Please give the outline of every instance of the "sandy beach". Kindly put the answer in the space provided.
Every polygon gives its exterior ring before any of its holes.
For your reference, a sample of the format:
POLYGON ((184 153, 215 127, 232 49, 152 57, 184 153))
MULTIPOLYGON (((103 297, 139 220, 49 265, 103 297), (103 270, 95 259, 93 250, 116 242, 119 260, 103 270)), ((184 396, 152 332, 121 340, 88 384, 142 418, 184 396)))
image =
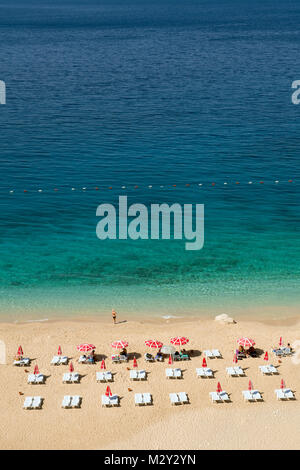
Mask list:
POLYGON ((281 335, 286 343, 300 339, 300 321, 265 322, 238 320, 236 324, 225 325, 216 323, 213 317, 208 319, 185 319, 127 320, 119 318, 119 324, 113 325, 110 320, 63 321, 15 324, 0 324, 0 339, 6 343, 6 365, 0 365, 0 449, 249 449, 300 449, 299 427, 300 411, 299 397, 300 383, 300 366, 291 358, 283 358, 280 363, 271 352, 272 346, 277 346, 281 335), (169 362, 146 364, 143 355, 149 350, 143 342, 147 339, 157 339, 169 345, 170 337, 182 334, 190 339, 187 349, 194 351, 190 361, 176 363, 183 371, 183 380, 167 380, 164 374, 169 362), (106 358, 106 368, 114 373, 114 381, 111 385, 112 392, 120 396, 120 408, 101 408, 101 395, 105 393, 106 385, 96 383, 96 371, 100 371, 100 363, 93 365, 79 365, 76 345, 83 342, 93 342, 97 347, 96 353, 106 358), (231 366, 237 338, 245 336, 254 338, 259 349, 269 352, 270 362, 278 367, 279 375, 263 376, 259 370, 259 365, 264 365, 263 357, 244 359, 238 363, 246 372, 246 377, 228 378, 225 367, 231 366), (147 382, 130 382, 128 368, 132 368, 133 360, 126 364, 111 364, 112 349, 110 343, 117 339, 125 339, 129 342, 128 353, 136 355, 139 369, 146 369, 148 376, 147 382), (63 353, 71 358, 75 369, 82 376, 80 384, 69 385, 62 383, 62 375, 69 369, 65 366, 52 367, 49 363, 61 344, 63 353), (215 379, 198 379, 194 370, 202 365, 204 349, 219 348, 224 359, 208 360, 208 364, 215 372, 215 379), (277 402, 273 389, 280 388, 281 378, 294 391, 297 399, 289 402, 277 402), (231 404, 211 404, 209 392, 215 391, 218 381, 230 395, 231 404), (247 389, 250 378, 254 387, 262 393, 264 401, 260 403, 244 403, 241 391, 247 389), (24 396, 41 395, 44 399, 42 410, 22 410, 24 396), (36 363, 47 378, 45 385, 27 385, 28 371, 32 373, 36 363), (31 367, 19 368, 12 365, 14 356, 20 343, 23 348, 24 356, 32 359, 31 367), (76 395, 82 396, 81 409, 61 409, 63 395, 76 395), (186 391, 191 404, 179 406, 171 406, 168 393, 186 391), (146 407, 134 407, 134 393, 149 392, 153 397, 153 405, 146 407))

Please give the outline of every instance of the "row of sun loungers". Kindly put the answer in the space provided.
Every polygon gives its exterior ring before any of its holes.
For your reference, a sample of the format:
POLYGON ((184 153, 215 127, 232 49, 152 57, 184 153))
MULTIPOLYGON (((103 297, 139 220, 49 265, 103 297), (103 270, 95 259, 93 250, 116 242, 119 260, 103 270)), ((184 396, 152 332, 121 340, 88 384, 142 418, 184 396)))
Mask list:
MULTIPOLYGON (((166 368, 165 373, 167 379, 180 379, 183 377, 181 368, 166 368)), ((80 374, 76 372, 69 372, 64 374, 63 375, 62 383, 79 383, 80 379, 80 374)), ((214 372, 209 367, 203 367, 201 368, 196 368, 196 373, 198 378, 214 378, 214 372)), ((97 382, 113 382, 113 374, 109 371, 105 371, 103 372, 96 372, 96 378, 97 382)), ((245 376, 245 371, 241 367, 235 366, 237 367, 226 367, 227 374, 231 377, 241 377, 245 376)), ((130 370, 130 380, 147 380, 147 372, 144 370, 130 370)), ((28 374, 28 384, 45 384, 45 376, 42 374, 28 374)), ((265 375, 279 374, 278 369, 272 365, 267 365, 265 366, 259 366, 261 373, 265 375)))
MULTIPOLYGON (((64 396, 62 403, 62 408, 79 408, 83 399, 77 395, 75 396, 64 396)), ((190 402, 188 396, 185 392, 169 393, 170 401, 172 405, 187 404, 190 402)), ((135 393, 134 400, 136 406, 147 405, 151 405, 153 402, 151 393, 135 393)), ((24 409, 40 409, 42 405, 43 399, 38 396, 36 397, 26 397, 23 406, 24 409)), ((245 401, 252 402, 263 401, 261 393, 257 390, 247 390, 242 392, 245 401)), ((219 392, 212 392, 209 394, 212 402, 221 403, 230 402, 230 397, 226 391, 219 392)), ((101 401, 103 407, 119 406, 120 401, 118 395, 108 396, 102 395, 101 401)), ((295 396, 291 389, 279 389, 274 391, 278 400, 294 400, 295 396)))

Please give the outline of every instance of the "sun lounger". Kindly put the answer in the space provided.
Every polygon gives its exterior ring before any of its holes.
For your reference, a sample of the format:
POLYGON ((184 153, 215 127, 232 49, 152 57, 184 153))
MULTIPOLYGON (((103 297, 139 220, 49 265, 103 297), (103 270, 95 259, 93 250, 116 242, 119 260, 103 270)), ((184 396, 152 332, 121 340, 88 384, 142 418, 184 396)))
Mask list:
POLYGON ((145 352, 144 357, 147 362, 153 362, 154 360, 153 354, 152 356, 150 353, 146 353, 145 352))
POLYGON ((274 366, 273 365, 269 365, 268 367, 272 374, 279 374, 279 373, 278 369, 274 366))
POLYGON ((112 406, 118 406, 119 404, 119 396, 115 395, 111 396, 113 397, 109 397, 110 401, 112 406))
POLYGON ((182 373, 181 369, 177 368, 176 367, 173 371, 174 375, 174 378, 178 378, 176 379, 182 378, 182 373))
POLYGON ((203 351, 204 355, 205 353, 206 358, 210 358, 211 359, 215 358, 214 353, 213 355, 212 351, 208 350, 203 351))
POLYGON ((210 392, 210 395, 212 402, 229 402, 230 400, 230 399, 228 395, 225 391, 223 391, 219 393, 217 392, 210 392))
POLYGON ((130 380, 138 380, 138 371, 134 370, 130 370, 130 380))
POLYGON ((53 365, 59 365, 60 363, 60 356, 53 356, 53 357, 50 364, 53 365))
POLYGON ((185 353, 180 353, 180 359, 183 360, 190 360, 190 358, 188 354, 187 353, 183 354, 185 353))
POLYGON ((62 408, 67 408, 71 407, 71 398, 73 397, 69 396, 64 396, 62 402, 62 408))
POLYGON ((136 393, 135 396, 135 405, 137 406, 144 405, 143 396, 144 395, 140 393, 136 393))
POLYGON ((274 391, 277 397, 277 400, 284 400, 295 399, 295 396, 291 389, 279 389, 274 391))
POLYGON ((187 404, 189 401, 187 394, 184 392, 179 392, 178 395, 179 399, 182 404, 187 404))
POLYGON ((147 374, 145 370, 139 370, 138 372, 138 376, 139 380, 146 380, 147 376, 147 374))
POLYGON ((118 355, 112 355, 112 356, 111 358, 113 363, 120 363, 120 356, 118 355))
POLYGON ((163 362, 163 358, 164 359, 162 354, 157 354, 155 357, 155 361, 162 362, 163 362))
POLYGON ((24 401, 23 408, 26 409, 30 409, 32 406, 33 401, 33 397, 26 397, 24 401))
POLYGON ((179 353, 177 352, 178 353, 174 353, 173 356, 173 360, 176 361, 180 361, 181 359, 181 357, 179 353))
POLYGON ((170 400, 172 405, 179 404, 180 402, 178 395, 175 393, 171 393, 169 394, 170 400))
POLYGON ((13 364, 16 366, 22 367, 27 366, 29 366, 31 361, 29 358, 24 358, 18 361, 16 359, 13 364))
POLYGON ((143 400, 146 405, 151 405, 152 403, 152 395, 149 393, 143 393, 143 400))
POLYGON ((222 358, 222 355, 218 349, 212 349, 211 351, 215 358, 222 358))
POLYGON ((213 378, 214 375, 212 370, 209 368, 196 368, 196 372, 198 379, 199 377, 204 378, 213 378))
POLYGON ((97 382, 102 382, 113 381, 113 377, 111 372, 110 371, 106 371, 104 372, 96 372, 96 378, 97 382))
POLYGON ((247 391, 242 391, 242 395, 243 395, 245 401, 262 401, 262 397, 259 391, 257 390, 245 390, 247 391))
POLYGON ((71 402, 71 407, 74 408, 79 408, 81 403, 81 397, 79 396, 73 396, 71 402))
POLYGON ((119 356, 120 362, 128 362, 128 356, 122 355, 119 356))

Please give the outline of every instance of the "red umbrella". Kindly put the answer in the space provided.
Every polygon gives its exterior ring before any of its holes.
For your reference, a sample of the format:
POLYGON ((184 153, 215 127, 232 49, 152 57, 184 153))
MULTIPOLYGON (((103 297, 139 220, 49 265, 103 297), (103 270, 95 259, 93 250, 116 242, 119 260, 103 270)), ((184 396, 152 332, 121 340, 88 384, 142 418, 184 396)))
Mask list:
POLYGON ((238 363, 238 359, 236 354, 234 354, 233 362, 236 363, 238 363))
POLYGON ((264 358, 265 361, 268 361, 269 360, 268 353, 269 352, 266 352, 264 358))
POLYGON ((248 389, 250 391, 251 391, 253 387, 252 388, 252 384, 251 380, 249 380, 248 389))
POLYGON ((204 356, 202 363, 202 367, 205 368, 207 367, 207 362, 205 357, 204 356))
POLYGON ((280 337, 279 344, 279 346, 282 346, 283 345, 283 341, 282 337, 280 337))
POLYGON ((171 338, 170 342, 175 345, 180 346, 187 344, 189 341, 189 339, 185 337, 180 336, 176 336, 178 337, 171 338))
POLYGON ((217 393, 218 393, 222 392, 222 388, 220 382, 218 382, 217 387, 217 393))
POLYGON ((18 356, 23 356, 23 351, 22 346, 19 346, 17 353, 18 356))
POLYGON ((133 363, 133 367, 136 368, 138 367, 137 361, 135 356, 134 355, 133 363))
POLYGON ((74 369, 73 364, 74 363, 70 362, 69 369, 70 372, 74 372, 74 369))
POLYGON ((128 342, 124 340, 116 340, 118 341, 114 341, 111 345, 112 347, 116 349, 120 349, 127 348, 128 346, 128 342))
POLYGON ((171 365, 172 365, 173 361, 171 353, 169 356, 168 364, 171 365))
POLYGON ((285 388, 285 384, 283 378, 281 381, 281 389, 284 389, 285 388))
POLYGON ((34 372, 35 375, 38 375, 39 374, 39 370, 38 365, 35 365, 34 372))
POLYGON ((249 348, 255 345, 255 341, 254 340, 247 337, 243 337, 238 340, 237 341, 238 344, 242 346, 246 349, 250 349, 249 348))
POLYGON ((155 340, 146 340, 145 343, 148 347, 159 349, 163 346, 163 343, 159 341, 155 340))
POLYGON ((82 343, 84 344, 81 344, 77 346, 77 350, 81 352, 89 352, 97 348, 92 344, 86 343, 82 343))
POLYGON ((112 396, 112 392, 111 391, 110 386, 107 386, 105 394, 107 397, 111 397, 112 396))
POLYGON ((57 355, 58 353, 58 355, 62 355, 62 351, 61 346, 59 346, 58 351, 57 355))
POLYGON ((106 367, 104 359, 103 359, 101 363, 101 369, 106 369, 106 367))

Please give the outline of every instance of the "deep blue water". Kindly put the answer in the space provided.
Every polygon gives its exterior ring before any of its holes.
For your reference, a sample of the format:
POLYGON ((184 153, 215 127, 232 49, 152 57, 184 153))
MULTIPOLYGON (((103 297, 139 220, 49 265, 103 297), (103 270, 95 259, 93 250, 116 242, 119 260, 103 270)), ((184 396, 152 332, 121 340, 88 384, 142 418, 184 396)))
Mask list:
POLYGON ((214 1, 178 0, 42 1, 0 0, 0 77, 7 85, 7 104, 0 107, 0 314, 15 319, 24 315, 39 316, 109 312, 112 307, 125 313, 182 314, 262 308, 266 306, 297 306, 299 302, 300 258, 299 225, 300 217, 299 196, 300 107, 291 103, 291 83, 300 78, 300 3, 295 1, 219 0, 214 1), (99 241, 95 234, 97 205, 104 202, 116 203, 120 194, 127 194, 131 203, 205 203, 205 247, 199 252, 186 252, 182 241, 99 241))

